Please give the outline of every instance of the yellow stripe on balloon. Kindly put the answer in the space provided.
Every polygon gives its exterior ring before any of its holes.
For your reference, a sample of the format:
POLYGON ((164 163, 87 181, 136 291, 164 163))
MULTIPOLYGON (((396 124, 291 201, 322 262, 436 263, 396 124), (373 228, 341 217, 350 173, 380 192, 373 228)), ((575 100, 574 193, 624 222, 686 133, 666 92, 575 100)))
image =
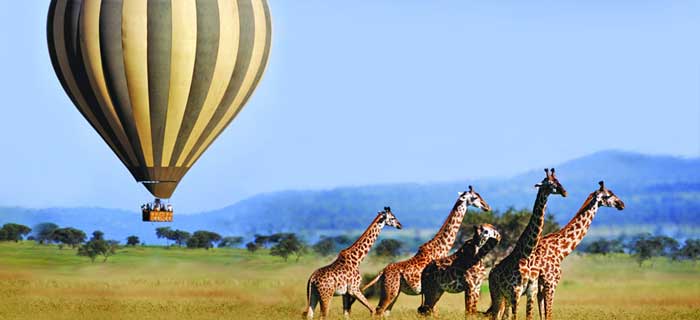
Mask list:
POLYGON ((196 54, 197 28, 196 1, 189 1, 171 0, 172 20, 172 41, 169 95, 166 119, 161 166, 165 167, 169 166, 174 148, 183 119, 192 81, 196 54))
POLYGON ((215 66, 211 83, 201 110, 185 145, 175 166, 181 166, 206 127, 220 103, 229 85, 235 66, 239 40, 239 25, 237 7, 232 0, 218 0, 219 24, 219 43, 215 66))
POLYGON ((248 93, 253 89, 254 82, 263 61, 266 43, 266 38, 269 34, 267 28, 264 4, 259 0, 253 0, 252 3, 255 30, 251 61, 239 90, 231 105, 217 125, 198 149, 195 154, 185 166, 190 167, 198 159, 201 154, 212 141, 222 131, 239 109, 248 93))
POLYGON ((122 10, 122 41, 126 79, 135 123, 147 167, 152 167, 154 163, 149 102, 148 79, 147 38, 147 1, 139 0, 124 0, 122 10))

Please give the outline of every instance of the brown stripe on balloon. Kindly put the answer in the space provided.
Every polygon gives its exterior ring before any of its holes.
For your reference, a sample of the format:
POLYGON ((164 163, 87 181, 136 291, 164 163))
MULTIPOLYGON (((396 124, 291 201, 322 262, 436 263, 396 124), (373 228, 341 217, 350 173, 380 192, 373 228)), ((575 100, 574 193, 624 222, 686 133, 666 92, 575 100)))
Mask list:
POLYGON ((175 166, 182 152, 202 108, 211 84, 218 51, 219 29, 219 20, 218 5, 215 0, 209 0, 207 1, 197 1, 196 5, 197 15, 197 43, 195 64, 192 83, 184 116, 170 162, 170 166, 175 166))
POLYGON ((114 143, 118 143, 126 153, 129 162, 124 165, 131 166, 137 166, 137 161, 122 125, 115 111, 105 83, 100 49, 99 34, 99 25, 100 11, 102 7, 102 0, 82 1, 79 22, 79 30, 80 46, 87 76, 98 103, 100 112, 107 120, 111 129, 119 140, 114 143))
POLYGON ((235 119, 238 114, 245 106, 257 87, 267 67, 269 60, 269 56, 271 48, 272 40, 272 24, 271 17, 268 4, 266 0, 262 0, 264 11, 266 23, 266 34, 265 47, 260 68, 259 69, 251 89, 243 100, 240 106, 234 115, 229 121, 229 123, 234 119, 235 119))
POLYGON ((172 23, 171 0, 148 1, 147 13, 148 73, 149 101, 154 163, 156 166, 160 166, 163 152, 163 144, 167 111, 168 107, 170 76, 170 71, 171 67, 170 63, 172 39, 172 23))
POLYGON ((241 18, 241 40, 239 56, 244 54, 247 58, 241 61, 247 61, 242 66, 239 81, 234 82, 235 88, 232 102, 223 108, 223 115, 217 121, 208 137, 204 138, 200 144, 188 158, 184 165, 189 167, 198 159, 209 146, 235 118, 249 98, 261 77, 266 65, 271 43, 271 22, 266 0, 248 0, 239 4, 239 10, 241 18), (261 49, 260 41, 266 41, 261 49), (250 72, 256 72, 251 80, 250 72), (260 34, 264 28, 264 36, 260 34), (248 70, 252 66, 257 69, 248 70), (256 29, 257 24, 260 30, 256 29))
POLYGON ((237 5, 235 1, 227 0, 218 0, 219 18, 219 43, 216 61, 212 79, 207 95, 198 117, 176 164, 176 166, 182 166, 187 157, 193 153, 193 148, 207 126, 211 121, 215 112, 219 106, 227 90, 234 71, 237 58, 240 28, 237 5))
POLYGON ((139 162, 138 170, 139 174, 135 175, 137 181, 147 180, 146 160, 145 160, 142 146, 133 119, 133 115, 126 77, 122 45, 122 12, 123 0, 110 0, 104 2, 100 15, 100 40, 103 63, 103 68, 106 83, 114 104, 115 110, 123 125, 127 135, 139 162))
POLYGON ((80 1, 60 1, 55 8, 54 17, 49 23, 53 25, 52 36, 60 35, 63 43, 55 43, 58 39, 54 38, 53 45, 59 65, 60 73, 68 88, 67 92, 78 109, 122 162, 128 163, 125 150, 116 137, 114 131, 112 131, 105 116, 101 111, 94 93, 91 88, 86 72, 79 40, 79 20, 82 6, 80 1), (60 30, 55 29, 57 22, 60 30))
POLYGON ((237 107, 232 105, 235 98, 238 94, 252 57, 255 27, 254 24, 254 17, 251 0, 237 0, 240 27, 239 36, 239 42, 236 63, 229 85, 223 98, 212 117, 212 120, 208 123, 191 152, 186 158, 184 163, 187 164, 199 153, 198 150, 208 147, 202 145, 208 141, 214 141, 208 138, 220 122, 223 121, 224 116, 229 109, 237 107))

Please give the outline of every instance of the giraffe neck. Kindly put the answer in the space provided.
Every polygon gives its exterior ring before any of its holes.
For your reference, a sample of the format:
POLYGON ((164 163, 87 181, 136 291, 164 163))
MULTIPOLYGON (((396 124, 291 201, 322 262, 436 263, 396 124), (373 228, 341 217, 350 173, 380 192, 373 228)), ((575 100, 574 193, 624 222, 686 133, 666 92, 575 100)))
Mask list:
POLYGON ((530 220, 517 242, 516 245, 511 254, 516 260, 529 258, 538 242, 542 232, 546 207, 549 194, 544 188, 540 188, 537 195, 530 220))
POLYGON ((431 249, 431 253, 435 258, 445 256, 449 251, 455 242, 458 231, 466 212, 467 208, 466 202, 459 200, 458 199, 452 210, 440 229, 433 238, 421 247, 427 247, 431 249))
POLYGON ((341 251, 342 252, 338 255, 343 257, 352 264, 359 265, 367 255, 373 245, 376 241, 381 231, 385 224, 384 218, 380 215, 378 215, 358 239, 351 245, 347 248, 341 251))
POLYGON ((454 267, 465 269, 469 269, 475 264, 482 260, 498 243, 498 241, 494 239, 489 239, 483 246, 479 247, 478 245, 479 241, 473 238, 466 241, 455 254, 456 258, 453 264, 454 267))
POLYGON ((591 194, 576 214, 567 224, 567 225, 557 232, 557 237, 568 240, 560 242, 560 252, 564 257, 571 253, 581 241, 586 234, 599 208, 598 202, 594 198, 594 194, 591 194))

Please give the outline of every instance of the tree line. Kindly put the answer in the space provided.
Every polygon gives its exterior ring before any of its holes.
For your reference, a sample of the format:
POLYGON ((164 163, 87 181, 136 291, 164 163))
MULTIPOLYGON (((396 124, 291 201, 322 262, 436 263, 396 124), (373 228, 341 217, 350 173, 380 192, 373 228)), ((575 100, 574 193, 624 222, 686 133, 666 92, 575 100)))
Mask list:
MULTIPOLYGON (((60 227, 53 223, 47 222, 38 224, 32 228, 21 224, 7 223, 0 228, 0 241, 11 241, 18 242, 26 239, 42 244, 56 244, 59 249, 69 248, 78 250, 78 255, 89 257, 93 263, 98 256, 102 256, 104 262, 119 249, 119 240, 105 240, 103 231, 95 230, 89 239, 84 231, 71 227, 60 227)), ((633 255, 640 265, 654 257, 666 257, 676 260, 689 260, 696 261, 700 259, 700 239, 686 239, 683 244, 671 237, 646 233, 631 237, 612 239, 601 239, 581 244, 576 251, 592 254, 603 254, 623 253, 633 255)), ((256 253, 260 249, 268 249, 270 255, 277 256, 287 261, 289 257, 294 257, 298 261, 302 256, 312 252, 321 256, 329 256, 334 255, 354 242, 355 237, 347 235, 321 236, 315 244, 309 244, 301 237, 294 233, 284 232, 266 235, 255 234, 252 241, 245 244, 245 248, 251 253, 256 253)), ((496 226, 501 234, 502 241, 489 257, 487 264, 500 260, 511 250, 532 215, 529 210, 516 210, 511 208, 505 211, 480 212, 468 211, 461 226, 455 248, 472 236, 473 225, 488 223, 496 226)), ((156 236, 180 247, 210 249, 215 247, 224 248, 233 248, 243 246, 244 238, 240 236, 223 236, 213 231, 199 230, 192 233, 183 230, 161 227, 155 229, 156 236)), ((396 257, 413 248, 407 242, 396 239, 382 239, 372 249, 372 255, 383 257, 396 257)), ((543 235, 559 230, 560 226, 550 213, 545 219, 543 235)), ((141 244, 140 239, 133 235, 126 238, 126 246, 135 246, 141 244)))
POLYGON ((166 239, 166 241, 171 241, 176 245, 180 247, 185 246, 188 248, 203 248, 208 250, 218 244, 219 248, 228 247, 232 248, 240 246, 244 241, 243 237, 237 236, 231 236, 223 237, 219 234, 215 232, 203 230, 199 230, 192 233, 183 230, 177 229, 174 230, 169 227, 156 228, 156 236, 160 239, 166 239))
POLYGON ((676 260, 690 260, 695 262, 700 259, 700 239, 686 239, 683 245, 673 238, 661 235, 653 235, 649 233, 645 233, 632 237, 623 237, 615 239, 599 239, 589 243, 583 247, 582 251, 593 254, 599 254, 603 255, 619 253, 625 253, 633 255, 641 267, 645 261, 650 260, 654 257, 667 257, 676 260))
MULTIPOLYGON (((677 240, 671 237, 660 235, 653 235, 648 232, 631 237, 623 237, 615 239, 600 239, 590 242, 581 244, 576 250, 583 253, 598 254, 624 253, 632 255, 636 259, 640 266, 646 261, 654 257, 667 257, 677 260, 689 260, 696 261, 700 259, 700 239, 687 239, 682 246, 677 240)), ((471 237, 472 226, 477 224, 488 223, 496 226, 501 234, 501 241, 498 246, 489 257, 487 262, 492 263, 501 259, 511 250, 530 219, 531 210, 516 210, 511 208, 503 212, 496 211, 486 212, 478 212, 468 211, 461 225, 457 243, 461 243, 471 237)), ((545 235, 559 230, 560 226, 555 220, 553 215, 549 214, 545 218, 543 233, 545 235)))

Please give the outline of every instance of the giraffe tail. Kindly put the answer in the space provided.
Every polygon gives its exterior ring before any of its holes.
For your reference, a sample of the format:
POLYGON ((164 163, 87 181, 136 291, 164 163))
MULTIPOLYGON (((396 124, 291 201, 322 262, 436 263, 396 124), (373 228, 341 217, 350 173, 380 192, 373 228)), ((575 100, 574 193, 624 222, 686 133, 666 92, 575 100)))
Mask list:
POLYGON ((311 279, 310 279, 308 280, 307 281, 306 291, 307 293, 307 303, 304 310, 302 314, 302 318, 307 318, 309 314, 309 310, 311 305, 311 296, 310 283, 311 279))
POLYGON ((369 287, 373 286, 376 282, 378 282, 383 274, 383 271, 380 271, 377 276, 367 284, 361 289, 362 292, 366 291, 369 287))

